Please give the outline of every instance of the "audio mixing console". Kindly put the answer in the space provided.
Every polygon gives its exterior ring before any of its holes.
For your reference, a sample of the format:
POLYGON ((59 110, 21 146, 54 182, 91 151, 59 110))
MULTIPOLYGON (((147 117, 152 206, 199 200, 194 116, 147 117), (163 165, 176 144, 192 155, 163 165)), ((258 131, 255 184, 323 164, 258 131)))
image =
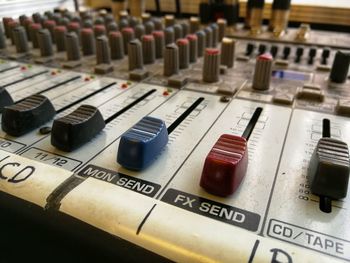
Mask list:
POLYGON ((22 16, 17 20, 5 17, 0 28, 0 94, 1 120, 0 141, 0 189, 3 208, 15 204, 19 211, 57 222, 64 216, 103 231, 105 235, 121 238, 170 260, 212 262, 319 262, 350 261, 349 197, 348 193, 350 125, 350 83, 348 75, 350 59, 349 34, 312 31, 313 38, 307 41, 288 39, 293 29, 282 38, 248 34, 243 29, 233 32, 223 19, 208 25, 201 25, 198 18, 176 21, 171 15, 161 19, 144 14, 142 22, 123 13, 117 24, 111 15, 83 13, 79 16, 64 11, 22 16), (235 36, 227 37, 227 31, 235 36))

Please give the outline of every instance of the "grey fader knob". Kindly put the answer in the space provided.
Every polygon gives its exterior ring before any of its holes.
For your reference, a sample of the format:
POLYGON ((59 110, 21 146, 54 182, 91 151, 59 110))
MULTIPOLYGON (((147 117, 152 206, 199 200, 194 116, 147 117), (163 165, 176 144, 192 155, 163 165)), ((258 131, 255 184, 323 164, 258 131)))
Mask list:
POLYGON ((180 69, 187 69, 189 66, 189 42, 187 39, 183 38, 181 38, 176 41, 179 51, 179 65, 180 69))
POLYGON ((109 33, 109 41, 111 52, 111 58, 114 59, 120 59, 124 58, 124 49, 123 38, 122 34, 118 31, 113 31, 109 33))
POLYGON ((153 35, 144 35, 142 39, 142 40, 143 60, 145 64, 151 64, 155 62, 155 41, 153 35))
POLYGON ((178 74, 179 70, 179 56, 178 47, 176 44, 172 43, 173 44, 170 44, 165 47, 164 56, 164 67, 163 74, 168 77, 174 75, 174 74, 178 74))
POLYGON ((172 27, 175 23, 175 19, 174 15, 166 15, 164 18, 165 25, 166 29, 168 27, 172 27))
POLYGON ((13 36, 16 48, 16 52, 19 53, 25 53, 29 51, 28 44, 27 36, 24 27, 20 26, 18 27, 16 27, 13 31, 13 36))
POLYGON ((217 23, 219 30, 219 37, 218 41, 222 41, 222 40, 226 35, 227 20, 225 19, 219 19, 218 18, 217 23))
POLYGON ((270 85, 270 82, 272 67, 273 58, 270 54, 266 53, 257 57, 256 62, 254 75, 253 80, 253 84, 252 88, 256 90, 268 90, 270 85))
POLYGON ((211 27, 206 27, 204 30, 204 31, 206 35, 206 42, 205 46, 208 48, 212 46, 213 40, 213 31, 211 27))
POLYGON ((164 32, 162 31, 155 31, 154 30, 153 35, 155 42, 156 58, 163 58, 163 52, 165 45, 165 39, 164 32))
POLYGON ((107 37, 105 35, 98 37, 96 40, 96 61, 97 65, 102 64, 110 64, 111 62, 111 58, 109 46, 107 37))
POLYGON ((198 17, 191 17, 190 20, 190 32, 191 34, 195 33, 200 30, 200 21, 198 17))
POLYGON ((213 35, 212 36, 212 47, 217 47, 219 39, 219 28, 217 24, 215 23, 211 24, 210 26, 212 30, 213 35))
POLYGON ((195 63, 197 61, 198 53, 198 42, 197 35, 195 34, 190 34, 186 36, 189 42, 190 57, 189 58, 190 63, 195 63))
POLYGON ((216 82, 219 80, 220 60, 220 49, 208 48, 205 51, 202 75, 203 81, 211 83, 216 82))
POLYGON ((173 27, 169 27, 164 30, 165 36, 165 44, 167 45, 175 42, 175 35, 173 27))
POLYGON ((350 53, 346 53, 339 51, 338 50, 335 56, 330 75, 330 81, 336 83, 345 83, 346 81, 349 70, 350 58, 350 53))
POLYGON ((65 35, 67 32, 67 30, 65 26, 56 26, 54 30, 54 35, 56 42, 56 46, 57 52, 65 51, 66 50, 65 45, 65 35))
POLYGON ((37 34, 38 36, 38 31, 42 29, 42 28, 41 24, 37 23, 34 23, 30 25, 30 32, 32 44, 33 49, 34 48, 39 48, 38 39, 37 34))
POLYGON ((146 34, 152 34, 153 30, 154 32, 155 27, 153 21, 146 21, 148 22, 144 23, 145 29, 146 34))
POLYGON ((51 35, 49 31, 46 29, 42 29, 37 32, 37 37, 41 56, 44 57, 52 56, 54 52, 53 53, 53 48, 51 35))
POLYGON ((175 41, 178 39, 182 38, 183 36, 183 30, 181 25, 179 24, 175 24, 173 27, 174 31, 175 41))
POLYGON ((142 69, 143 67, 143 59, 141 42, 137 39, 133 39, 135 40, 131 40, 128 44, 128 52, 129 70, 131 71, 135 69, 142 69))
POLYGON ((67 60, 70 61, 75 61, 80 60, 81 57, 80 54, 79 42, 78 37, 75 32, 71 32, 67 33, 65 38, 65 42, 67 53, 67 60))
POLYGON ((140 40, 142 39, 143 35, 147 34, 144 32, 146 32, 145 27, 143 24, 138 24, 140 25, 135 26, 135 37, 140 40))
POLYGON ((223 38, 221 48, 221 65, 224 65, 228 67, 228 68, 232 68, 234 64, 235 48, 235 42, 233 39, 227 38, 223 38))
POLYGON ((201 31, 197 31, 196 33, 198 44, 198 57, 202 57, 204 55, 204 51, 206 46, 206 35, 204 31, 202 29, 201 31))
POLYGON ((126 27, 122 29, 122 32, 124 44, 124 50, 125 54, 128 54, 128 43, 134 39, 135 39, 135 34, 133 28, 129 27, 126 27))
POLYGON ((93 31, 91 28, 83 28, 81 32, 81 36, 82 50, 84 56, 94 55, 96 51, 96 43, 93 31))

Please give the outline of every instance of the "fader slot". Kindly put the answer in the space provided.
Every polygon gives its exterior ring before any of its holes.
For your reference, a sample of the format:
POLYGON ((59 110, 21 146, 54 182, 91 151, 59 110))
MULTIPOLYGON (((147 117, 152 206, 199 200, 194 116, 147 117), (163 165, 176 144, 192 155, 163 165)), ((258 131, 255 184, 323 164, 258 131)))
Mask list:
MULTIPOLYGON (((200 103, 180 125, 170 134, 168 143, 153 163, 148 168, 141 172, 135 172, 122 168, 116 161, 117 151, 120 139, 116 141, 103 150, 100 154, 96 156, 78 173, 83 176, 90 171, 99 171, 109 173, 116 178, 124 178, 118 183, 118 180, 109 182, 107 178, 99 178, 90 173, 90 177, 85 183, 92 184, 98 179, 103 180, 105 184, 111 183, 118 185, 112 187, 123 187, 146 195, 155 197, 159 190, 165 186, 179 167, 188 156, 207 130, 218 117, 227 105, 226 103, 215 103, 221 98, 213 95, 204 95, 204 101, 200 103), (137 190, 136 186, 140 184, 148 190, 141 191, 143 189, 137 190), (129 182, 135 187, 130 187, 124 183, 129 182), (181 147, 182 151, 178 151, 181 147), (197 132, 193 133, 194 129, 197 132)), ((194 92, 188 91, 180 91, 179 93, 149 115, 152 118, 163 119, 168 127, 185 112, 190 108, 197 99, 194 92)))
MULTIPOLYGON (((95 137, 88 143, 76 150, 71 152, 62 152, 51 145, 51 140, 50 136, 46 137, 34 144, 29 148, 23 151, 22 155, 26 157, 50 164, 59 166, 59 164, 53 162, 52 157, 58 156, 66 162, 60 165, 65 169, 72 170, 99 154, 99 152, 118 138, 124 132, 146 114, 163 103, 175 93, 175 92, 166 96, 162 95, 164 88, 156 87, 156 92, 139 103, 138 103, 117 118, 113 118, 98 136, 95 137), (43 158, 43 154, 48 157, 43 158), (89 147, 94 144, 93 148, 89 147)), ((90 104, 98 108, 105 120, 112 116, 117 112, 121 111, 133 102, 144 95, 152 89, 149 85, 141 84, 127 90, 120 95, 106 101, 100 100, 97 95, 85 101, 81 104, 90 104)), ((101 97, 104 99, 108 96, 105 95, 101 97)), ((114 152, 114 159, 116 155, 116 152, 114 152)), ((71 109, 70 112, 75 109, 71 109)))

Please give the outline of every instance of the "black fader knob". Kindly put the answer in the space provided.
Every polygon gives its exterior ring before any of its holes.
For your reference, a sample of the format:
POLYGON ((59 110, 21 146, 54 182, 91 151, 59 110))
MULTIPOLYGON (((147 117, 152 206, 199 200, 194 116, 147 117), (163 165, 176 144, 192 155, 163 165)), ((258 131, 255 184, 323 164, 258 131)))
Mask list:
POLYGON ((13 104, 14 102, 12 98, 8 92, 5 88, 0 87, 0 112, 1 114, 4 108, 5 107, 13 104))
POLYGON ((4 108, 2 116, 2 123, 1 123, 3 131, 12 136, 20 136, 25 134, 29 132, 52 119, 56 113, 54 108, 52 104, 48 98, 42 95, 33 95, 29 97, 18 103, 4 108))
POLYGON ((323 119, 323 134, 316 147, 311 158, 308 171, 308 175, 310 180, 312 193, 320 197, 320 210, 326 213, 330 213, 332 208, 331 203, 334 200, 345 198, 347 194, 349 177, 350 167, 349 150, 347 144, 344 142, 336 139, 330 138, 330 121, 327 119, 323 119))
POLYGON ((330 75, 330 81, 332 82, 341 84, 346 82, 347 76, 349 71, 350 57, 350 53, 345 53, 341 51, 337 51, 337 52, 334 59, 330 75))
POLYGON ((60 150, 69 152, 74 150, 78 148, 89 141, 101 131, 102 131, 105 126, 105 123, 102 115, 96 107, 88 105, 83 105, 71 113, 61 118, 54 120, 52 128, 51 137, 51 144, 60 150))

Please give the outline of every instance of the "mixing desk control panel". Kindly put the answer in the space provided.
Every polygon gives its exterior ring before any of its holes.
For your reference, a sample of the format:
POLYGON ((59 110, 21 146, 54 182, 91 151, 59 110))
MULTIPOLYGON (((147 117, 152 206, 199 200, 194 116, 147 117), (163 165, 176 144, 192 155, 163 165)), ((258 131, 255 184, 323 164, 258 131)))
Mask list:
MULTIPOLYGON (((19 210, 29 204, 44 217, 65 215, 104 231, 106 235, 119 237, 171 260, 179 261, 316 262, 350 261, 349 195, 350 91, 349 71, 350 51, 344 46, 331 44, 332 34, 312 33, 323 39, 317 43, 249 36, 236 32, 232 38, 224 20, 204 26, 195 18, 177 21, 171 16, 161 19, 144 14, 142 21, 123 13, 117 24, 110 14, 82 13, 78 15, 63 11, 20 16, 19 20, 4 17, 0 32, 0 95, 1 119, 0 142, 0 191, 6 198, 20 200, 19 210)), ((343 38, 349 40, 349 35, 344 33, 343 38)))

